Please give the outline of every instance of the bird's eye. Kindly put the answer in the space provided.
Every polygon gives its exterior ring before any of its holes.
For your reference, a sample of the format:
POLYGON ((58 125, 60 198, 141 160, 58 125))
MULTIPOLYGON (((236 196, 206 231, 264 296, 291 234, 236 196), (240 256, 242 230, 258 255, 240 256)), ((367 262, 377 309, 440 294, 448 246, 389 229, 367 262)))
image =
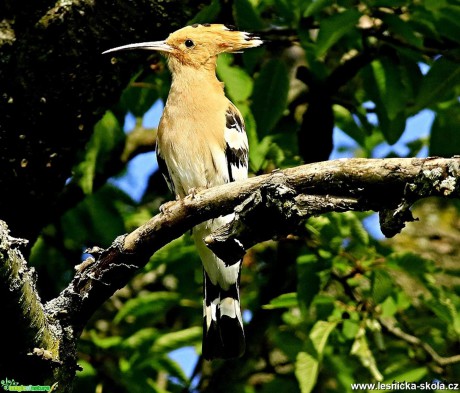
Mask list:
POLYGON ((194 46, 194 42, 192 40, 188 39, 185 42, 185 46, 188 48, 190 48, 194 46))

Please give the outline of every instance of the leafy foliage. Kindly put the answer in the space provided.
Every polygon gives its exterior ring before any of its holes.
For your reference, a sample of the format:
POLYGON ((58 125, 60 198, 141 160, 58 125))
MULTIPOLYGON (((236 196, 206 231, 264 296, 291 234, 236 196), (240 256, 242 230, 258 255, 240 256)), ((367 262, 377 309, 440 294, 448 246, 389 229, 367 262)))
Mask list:
MULTIPOLYGON (((213 391, 213 385, 224 391, 350 392, 352 382, 453 381, 460 375, 459 363, 440 364, 426 349, 426 345, 442 357, 458 354, 460 330, 459 266, 447 267, 444 252, 426 255, 412 237, 403 246, 380 241, 371 236, 362 223, 369 216, 350 212, 311 218, 295 236, 254 246, 245 257, 242 278, 242 306, 248 313, 248 353, 235 363, 198 364, 194 376, 184 370, 197 359, 173 360, 170 352, 187 346, 201 352, 201 265, 188 234, 168 245, 152 257, 145 270, 101 308, 84 331, 79 349, 83 371, 79 373, 76 391, 145 392, 178 392, 184 389, 213 391), (232 376, 225 374, 227 365, 232 364, 232 376)), ((379 146, 393 145, 388 155, 397 155, 396 146, 406 146, 408 157, 423 150, 446 157, 460 152, 459 114, 460 72, 460 4, 449 0, 234 0, 230 14, 227 2, 215 0, 195 17, 194 22, 209 22, 233 19, 239 28, 262 33, 267 40, 265 47, 240 55, 219 57, 218 76, 225 84, 226 93, 239 108, 244 117, 250 145, 250 166, 254 175, 298 164, 309 158, 301 155, 299 133, 306 133, 314 151, 317 127, 329 121, 354 141, 353 155, 372 158, 379 146), (429 108, 435 117, 429 136, 414 132, 404 139, 408 119, 429 108), (307 113, 320 99, 331 119, 319 117, 319 124, 303 124, 307 113)), ((31 260, 39 270, 43 297, 53 297, 68 281, 86 246, 107 246, 116 236, 131 230, 156 213, 160 204, 170 198, 158 173, 152 174, 145 195, 139 203, 109 183, 101 187, 94 180, 114 157, 119 157, 125 140, 121 125, 129 112, 139 123, 155 100, 165 100, 170 79, 163 63, 156 62, 152 68, 138 73, 117 104, 97 125, 92 139, 75 168, 74 179, 86 197, 46 229, 32 250, 31 260)), ((450 230, 420 240, 428 244, 458 234, 458 207, 454 204, 450 230)), ((332 136, 333 129, 320 129, 332 136)))

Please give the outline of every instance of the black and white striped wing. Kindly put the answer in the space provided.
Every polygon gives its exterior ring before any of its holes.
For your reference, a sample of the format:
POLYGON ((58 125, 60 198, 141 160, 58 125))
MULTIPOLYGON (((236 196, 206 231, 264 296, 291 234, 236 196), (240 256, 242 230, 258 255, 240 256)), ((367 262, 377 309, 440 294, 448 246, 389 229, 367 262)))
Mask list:
POLYGON ((224 135, 225 141, 226 142, 225 153, 229 177, 229 182, 231 182, 248 178, 248 142, 243 119, 237 108, 232 105, 230 105, 227 110, 226 115, 226 127, 224 135))

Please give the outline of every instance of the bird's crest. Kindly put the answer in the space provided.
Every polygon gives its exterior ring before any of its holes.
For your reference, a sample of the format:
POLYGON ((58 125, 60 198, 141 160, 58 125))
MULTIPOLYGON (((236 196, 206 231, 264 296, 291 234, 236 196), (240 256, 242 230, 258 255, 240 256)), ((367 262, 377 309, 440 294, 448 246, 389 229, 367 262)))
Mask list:
MULTIPOLYGON (((170 45, 176 48, 187 48, 186 44, 187 40, 191 40, 196 48, 205 47, 213 51, 216 55, 223 52, 235 52, 259 46, 263 43, 261 39, 253 34, 236 30, 234 27, 222 24, 195 24, 190 26, 185 27, 170 34, 166 41, 170 45)), ((188 49, 192 50, 192 46, 188 49)))

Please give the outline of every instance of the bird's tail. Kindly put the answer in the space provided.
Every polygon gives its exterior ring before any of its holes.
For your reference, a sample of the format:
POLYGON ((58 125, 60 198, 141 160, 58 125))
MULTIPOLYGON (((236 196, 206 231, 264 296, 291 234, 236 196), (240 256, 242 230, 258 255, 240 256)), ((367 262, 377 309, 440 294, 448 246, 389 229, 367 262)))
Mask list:
POLYGON ((204 267, 204 278, 203 287, 204 291, 203 310, 204 315, 203 328, 203 337, 202 354, 205 359, 224 358, 232 358, 241 356, 245 349, 245 340, 240 305, 239 286, 241 267, 241 262, 226 264, 207 248, 203 240, 213 229, 228 221, 228 216, 203 223, 194 228, 193 236, 204 267))
POLYGON ((204 358, 208 360, 216 358, 233 358, 241 356, 244 352, 245 348, 245 340, 240 307, 239 296, 238 283, 231 286, 228 290, 224 290, 217 285, 212 283, 206 271, 204 271, 204 302, 203 306, 204 312, 202 353, 204 358))

